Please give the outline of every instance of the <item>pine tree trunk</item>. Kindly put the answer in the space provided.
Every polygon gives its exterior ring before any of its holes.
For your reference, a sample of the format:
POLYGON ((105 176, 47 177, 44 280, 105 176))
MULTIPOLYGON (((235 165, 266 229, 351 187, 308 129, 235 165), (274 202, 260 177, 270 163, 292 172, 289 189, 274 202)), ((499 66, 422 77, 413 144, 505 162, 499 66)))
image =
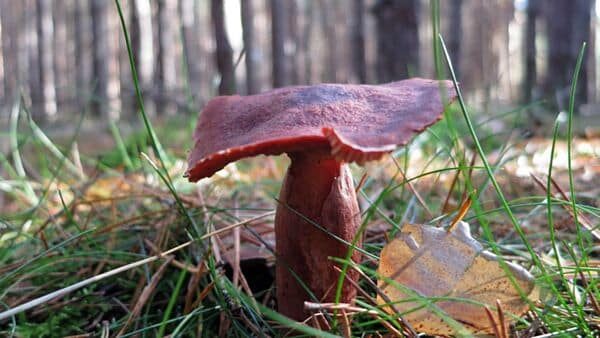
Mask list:
POLYGON ((131 39, 137 74, 141 85, 144 89, 148 89, 152 85, 154 73, 154 45, 152 27, 152 20, 151 5, 149 0, 133 0, 133 8, 131 8, 131 39))
POLYGON ((456 74, 460 79, 461 42, 462 37, 462 6, 463 0, 450 0, 449 5, 450 7, 448 23, 448 33, 446 42, 447 44, 448 51, 453 62, 453 67, 456 74))
POLYGON ((285 46, 289 27, 285 17, 287 17, 285 0, 271 0, 272 45, 272 65, 273 87, 282 87, 288 85, 290 81, 286 68, 286 64, 287 62, 285 46))
MULTIPOLYGON (((0 102, 6 102, 5 84, 4 80, 5 76, 4 71, 4 55, 5 51, 3 45, 3 36, 2 17, 0 14, 0 102)), ((2 108, 0 105, 0 109, 2 108)))
POLYGON ((571 48, 571 58, 573 66, 571 72, 573 72, 577 59, 577 57, 584 41, 587 43, 585 58, 582 63, 581 73, 579 74, 578 87, 576 94, 576 106, 588 102, 588 74, 589 76, 588 63, 589 55, 593 55, 593 52, 590 52, 590 46, 592 46, 590 39, 592 35, 591 32, 591 14, 593 12, 593 0, 577 0, 568 2, 573 6, 571 12, 574 16, 572 21, 574 26, 572 29, 573 34, 571 40, 574 44, 571 48))
POLYGON ((367 83, 367 70, 366 65, 365 42, 365 29, 364 25, 365 5, 364 0, 353 0, 352 5, 352 16, 351 43, 350 43, 352 55, 352 66, 354 74, 354 82, 363 83, 367 83))
MULTIPOLYGON (((151 6, 150 0, 135 0, 132 2, 131 15, 131 41, 139 84, 144 93, 143 97, 144 110, 150 115, 154 115, 156 111, 154 100, 152 99, 154 88, 155 59, 154 58, 155 53, 154 49, 153 28, 151 6)), ((135 110, 140 109, 137 106, 137 101, 133 100, 133 105, 135 110)))
MULTIPOLYGON (((579 51, 584 41, 589 41, 590 35, 590 14, 592 6, 592 0, 554 0, 545 6, 545 15, 548 38, 548 64, 545 85, 545 90, 548 95, 556 98, 559 109, 567 109, 571 79, 579 51)), ((587 64, 583 62, 576 94, 576 104, 585 103, 587 98, 587 64)))
POLYGON ((157 96, 159 97, 158 113, 163 114, 171 115, 176 113, 176 106, 173 97, 177 84, 177 65, 176 52, 177 26, 176 22, 177 12, 177 4, 176 0, 158 0, 158 56, 159 60, 158 65, 158 78, 159 92, 157 96))
POLYGON ((246 92, 249 94, 255 94, 259 92, 260 88, 259 76, 260 58, 259 51, 256 47, 255 26, 254 20, 255 14, 255 0, 245 0, 241 2, 241 13, 243 32, 243 37, 245 52, 246 80, 246 92))
POLYGON ((537 70, 536 59, 537 51, 535 41, 537 32, 536 31, 536 23, 539 11, 539 4, 538 0, 528 0, 528 6, 526 12, 526 20, 524 48, 525 53, 525 74, 523 86, 523 103, 527 104, 532 101, 533 91, 535 87, 537 75, 537 70))
MULTIPOLYGON (((15 93, 15 99, 20 97, 22 87, 26 93, 32 79, 39 81, 37 54, 37 37, 35 17, 36 13, 34 0, 26 0, 21 2, 20 6, 14 9, 18 10, 12 18, 15 22, 15 32, 9 36, 15 41, 16 54, 14 71, 10 72, 16 74, 16 80, 14 89, 15 93)), ((17 2, 10 2, 14 7, 17 2)), ((9 9, 9 14, 12 12, 9 9)))
POLYGON ((300 20, 298 24, 299 34, 299 40, 297 44, 297 50, 296 54, 298 71, 299 84, 307 84, 314 83, 314 69, 313 56, 311 52, 311 40, 313 37, 313 31, 315 23, 315 1, 304 2, 304 7, 300 13, 300 20))
POLYGON ((299 65, 298 65, 300 58, 299 59, 298 54, 301 38, 299 28, 299 9, 297 0, 288 0, 286 3, 287 6, 286 11, 288 26, 287 46, 291 47, 286 49, 286 71, 288 72, 290 84, 295 85, 300 83, 299 65))
POLYGON ((418 29, 418 16, 419 0, 378 0, 373 9, 376 19, 377 41, 377 63, 376 68, 378 81, 382 83, 407 78, 409 75, 418 73, 419 62, 418 55, 419 38, 418 29))
MULTIPOLYGON (((197 2, 193 0, 180 0, 180 12, 183 40, 183 50, 185 58, 188 78, 189 93, 195 107, 197 105, 197 101, 200 97, 202 73, 201 64, 199 60, 201 57, 201 48, 199 38, 200 34, 197 2)), ((191 107, 189 108, 196 109, 191 107)))
POLYGON ((15 4, 4 1, 0 1, 0 19, 2 26, 1 36, 3 49, 3 68, 5 71, 3 75, 0 79, 3 83, 4 90, 4 94, 10 104, 16 97, 15 89, 17 88, 17 72, 11 70, 17 69, 17 49, 18 51, 17 42, 19 41, 13 38, 18 35, 18 29, 16 24, 17 20, 15 20, 16 14, 9 9, 15 4))
POLYGON ((336 25, 334 7, 333 8, 334 3, 327 0, 320 0, 319 5, 321 16, 320 24, 324 33, 323 37, 326 46, 336 46, 335 48, 326 48, 325 55, 326 60, 324 70, 323 68, 322 80, 325 82, 329 82, 333 83, 338 82, 337 79, 340 59, 336 56, 341 46, 337 46, 336 36, 336 25))
POLYGON ((76 99, 77 110, 82 112, 89 102, 91 94, 90 91, 90 86, 93 67, 92 38, 90 19, 91 11, 89 8, 89 2, 85 1, 77 1, 74 3, 75 9, 74 22, 75 46, 74 55, 76 71, 75 77, 76 91, 75 95, 76 99))
POLYGON ((120 89, 118 55, 115 43, 115 37, 113 3, 103 0, 91 0, 91 6, 93 45, 93 68, 94 72, 95 88, 94 110, 96 114, 105 116, 111 119, 118 119, 120 114, 120 89))
POLYGON ((215 56, 218 71, 221 76, 221 79, 219 87, 219 95, 230 95, 235 93, 235 78, 233 60, 233 51, 228 38, 225 25, 224 8, 223 0, 211 0, 211 12, 216 48, 215 56))
POLYGON ((59 111, 65 111, 66 100, 68 100, 71 88, 69 85, 70 80, 69 76, 72 69, 71 48, 72 39, 69 39, 68 33, 67 22, 69 15, 73 13, 69 11, 69 7, 65 1, 53 1, 52 15, 54 22, 54 37, 52 47, 54 52, 53 63, 54 80, 56 91, 56 109, 59 111))
MULTIPOLYGON (((20 74, 26 74, 27 78, 27 87, 29 91, 31 110, 31 114, 36 120, 43 121, 45 120, 43 91, 41 79, 41 68, 42 64, 40 60, 40 47, 39 18, 38 12, 39 10, 37 0, 23 0, 24 9, 23 28, 26 41, 25 45, 26 49, 19 51, 19 61, 24 62, 26 59, 27 67, 25 72, 19 69, 20 74)), ((23 86, 23 82, 19 81, 19 86, 23 86)))

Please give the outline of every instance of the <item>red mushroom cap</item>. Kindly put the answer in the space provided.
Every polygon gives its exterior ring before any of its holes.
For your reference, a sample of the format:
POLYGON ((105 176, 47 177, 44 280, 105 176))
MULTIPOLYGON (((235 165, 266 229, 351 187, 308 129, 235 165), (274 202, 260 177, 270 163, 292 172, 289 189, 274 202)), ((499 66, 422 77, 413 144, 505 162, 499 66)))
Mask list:
POLYGON ((210 100, 200 115, 193 137, 194 145, 188 159, 189 168, 186 174, 191 182, 210 176, 229 163, 242 158, 262 154, 270 155, 321 148, 329 149, 332 155, 344 162, 361 162, 377 159, 399 146, 407 143, 412 137, 440 119, 444 107, 439 93, 446 93, 448 102, 453 100, 456 96, 451 82, 415 78, 381 85, 323 84, 311 86, 298 86, 282 88, 251 96, 221 96, 210 100))

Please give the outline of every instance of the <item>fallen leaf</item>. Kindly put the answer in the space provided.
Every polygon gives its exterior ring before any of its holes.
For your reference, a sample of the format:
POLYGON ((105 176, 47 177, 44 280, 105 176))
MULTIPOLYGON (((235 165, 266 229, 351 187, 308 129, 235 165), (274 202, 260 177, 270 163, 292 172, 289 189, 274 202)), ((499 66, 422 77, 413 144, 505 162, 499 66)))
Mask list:
POLYGON ((132 187, 127 178, 122 176, 109 176, 96 179, 86 190, 84 195, 86 200, 105 199, 110 198, 115 196, 122 195, 132 192, 132 187))
MULTIPOLYGON (((495 309, 497 300, 501 302, 504 313, 504 325, 508 325, 512 318, 520 316, 528 310, 528 302, 522 298, 509 279, 497 256, 483 249, 482 245, 471 236, 468 224, 460 221, 449 232, 443 229, 422 225, 407 224, 403 226, 400 236, 384 247, 381 254, 378 272, 381 277, 377 285, 393 304, 395 310, 418 331, 429 334, 446 335, 458 334, 456 322, 476 334, 490 334, 494 332, 494 328, 484 308, 486 306, 493 310, 495 323, 502 323, 495 309), (430 297, 444 297, 444 300, 432 300, 434 309, 417 296, 430 297)), ((538 297, 531 273, 518 265, 506 261, 506 268, 514 277, 522 292, 531 299, 538 297)), ((376 299, 380 305, 390 304, 380 296, 376 299)), ((386 311, 393 312, 390 306, 385 306, 386 311)))

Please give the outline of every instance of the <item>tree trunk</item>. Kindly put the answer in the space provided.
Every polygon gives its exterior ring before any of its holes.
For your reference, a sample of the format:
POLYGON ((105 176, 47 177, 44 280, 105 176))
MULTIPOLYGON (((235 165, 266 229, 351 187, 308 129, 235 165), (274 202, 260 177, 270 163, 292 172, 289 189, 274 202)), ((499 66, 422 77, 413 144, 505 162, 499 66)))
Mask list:
POLYGON ((377 77, 379 82, 388 82, 408 77, 412 74, 418 74, 419 58, 418 48, 419 44, 418 23, 418 16, 419 0, 378 0, 373 9, 376 19, 377 41, 377 77))
POLYGON ((243 37, 245 52, 246 80, 246 90, 247 94, 257 94, 260 90, 259 74, 260 60, 260 51, 256 48, 255 33, 255 25, 254 21, 255 13, 255 0, 245 0, 241 2, 241 15, 243 31, 243 37))
MULTIPOLYGON (((198 38, 201 34, 200 25, 198 14, 197 2, 193 0, 181 0, 180 5, 180 12, 183 40, 183 50, 186 63, 189 91, 190 98, 194 107, 197 105, 200 94, 202 73, 201 64, 199 60, 201 57, 201 49, 200 42, 198 38)), ((190 109, 196 109, 192 107, 190 109)))
POLYGON ((137 73, 140 83, 144 89, 148 89, 152 85, 154 73, 154 45, 152 27, 152 20, 151 5, 149 0, 133 0, 133 8, 131 8, 131 40, 137 73))
MULTIPOLYGON (((6 102, 5 84, 4 81, 5 76, 4 71, 4 55, 5 51, 3 47, 3 35, 2 30, 3 32, 2 21, 2 17, 0 14, 0 102, 6 102)), ((1 105, 0 109, 2 109, 1 105)))
MULTIPOLYGON (((545 85, 545 90, 548 95, 553 95, 557 100, 559 109, 567 109, 571 80, 579 51, 584 41, 589 41, 590 33, 590 14, 592 6, 592 0, 556 0, 548 3, 545 8, 548 42, 548 64, 545 85)), ((587 96, 587 66, 584 60, 579 78, 578 88, 575 96, 577 105, 586 102, 587 96)))
POLYGON ((364 24, 364 19, 365 7, 364 0, 353 0, 352 5, 352 17, 350 42, 352 57, 352 66, 354 74, 354 82, 363 83, 367 83, 367 71, 366 64, 364 24))
POLYGON ((458 78, 460 78, 461 43, 462 35, 462 6, 463 0, 452 0, 448 3, 450 7, 449 12, 447 41, 447 46, 453 65, 454 70, 458 78))
POLYGON ((286 42, 289 27, 286 21, 287 14, 286 7, 284 0, 271 0, 272 44, 272 63, 273 87, 282 87, 288 85, 290 82, 289 75, 287 71, 286 42))
MULTIPOLYGON (((38 69, 39 65, 37 61, 37 39, 35 15, 35 0, 26 0, 21 2, 20 6, 14 9, 17 11, 12 19, 16 21, 14 34, 10 34, 10 39, 15 40, 16 54, 14 71, 10 71, 16 73, 16 80, 14 90, 15 98, 19 97, 22 91, 27 93, 28 85, 31 85, 31 79, 35 79, 39 81, 38 69)), ((13 7, 18 2, 10 2, 13 7)), ((9 5, 9 14, 12 12, 9 5)))
POLYGON ((320 23, 324 34, 323 38, 326 46, 336 46, 333 48, 326 48, 324 52, 326 61, 322 76, 322 81, 333 83, 338 82, 337 78, 340 60, 336 55, 340 48, 336 39, 336 25, 334 3, 327 0, 321 0, 319 3, 321 18, 320 23))
POLYGON ((59 111, 66 111, 65 107, 71 91, 70 80, 70 74, 73 69, 72 64, 71 44, 73 40, 68 35, 67 21, 72 13, 69 5, 64 1, 54 1, 53 11, 54 29, 54 37, 52 46, 54 53, 53 62, 54 82, 56 90, 56 109, 59 111))
MULTIPOLYGON (((593 0, 577 0, 568 2, 572 5, 571 12, 574 16, 573 20, 572 37, 573 46, 571 48, 572 51, 571 58, 573 66, 570 72, 572 75, 576 63, 577 57, 582 46, 583 42, 587 42, 585 58, 582 63, 582 67, 577 86, 576 99, 576 107, 588 101, 588 78, 589 72, 588 61, 589 55, 594 55, 590 50, 593 45, 590 40, 591 34, 591 14, 593 11, 593 0)), ((569 84, 571 81, 569 78, 569 84)))
MULTIPOLYGON (((590 19, 590 33, 586 49, 587 59, 586 65, 587 69, 587 102, 592 103, 596 103, 598 96, 596 84, 598 75, 597 72, 597 62, 596 64, 597 56, 597 45, 596 41, 598 22, 598 16, 593 14, 590 19)), ((595 13, 595 3, 592 3, 591 7, 592 9, 592 13, 595 13)))
POLYGON ((171 115, 176 113, 176 106, 173 97, 177 84, 177 66, 176 51, 177 27, 176 23, 177 13, 177 4, 176 0, 160 0, 158 3, 158 59, 158 82, 159 88, 158 99, 158 110, 160 114, 164 114, 171 115))
POLYGON ((93 65, 95 85, 95 96, 93 105, 95 113, 113 119, 118 119, 120 114, 120 89, 119 74, 118 55, 116 51, 114 25, 112 19, 114 18, 113 7, 113 3, 103 0, 91 0, 91 7, 93 44, 93 65))
POLYGON ((457 60, 463 70, 470 70, 461 72, 461 86, 465 92, 471 92, 475 100, 481 101, 484 106, 490 103, 492 98, 509 101, 512 88, 510 80, 511 69, 508 58, 508 27, 514 15, 514 9, 513 0, 497 0, 495 1, 463 1, 463 8, 464 17, 461 44, 461 60, 457 60))
POLYGON ((223 0, 211 0, 211 12, 216 48, 215 56, 218 71, 221 76, 221 79, 219 87, 219 95, 230 95, 235 93, 235 78, 233 60, 233 51, 228 38, 225 25, 224 8, 223 0))
MULTIPOLYGON (((154 47, 151 5, 150 0, 135 0, 132 2, 131 15, 131 41, 139 84, 145 95, 143 96, 144 100, 143 104, 146 112, 150 115, 154 115, 156 111, 154 103, 152 99, 153 94, 155 65, 154 54, 155 54, 154 47)), ((138 109, 136 100, 133 100, 134 111, 138 109)))
POLYGON ((536 57, 537 53, 535 41, 536 37, 536 22, 539 11, 539 4, 538 0, 528 0, 528 6, 526 11, 525 36, 524 46, 525 56, 525 75, 523 85, 523 103, 527 104, 531 102, 533 93, 536 83, 537 74, 536 57))
MULTIPOLYGON (((19 61, 24 62, 26 59, 27 67, 24 73, 27 77, 27 87, 25 87, 23 82, 19 81, 18 85, 29 89, 31 112, 32 116, 37 120, 45 121, 43 89, 41 79, 41 64, 39 47, 41 38, 39 31, 39 24, 38 5, 37 0, 23 0, 24 9, 23 28, 26 41, 25 45, 26 49, 19 51, 19 61)), ((18 72, 23 75, 21 67, 18 72)))
POLYGON ((297 0, 288 0, 286 3, 286 11, 288 26, 288 35, 286 38, 286 46, 290 47, 285 49, 286 55, 286 71, 288 72, 290 84, 294 85, 299 84, 300 79, 298 63, 299 62, 298 53, 301 38, 298 25, 299 9, 297 0))
POLYGON ((90 94, 91 71, 93 68, 93 54, 90 52, 92 48, 91 39, 92 41, 90 19, 91 10, 88 8, 89 4, 87 1, 76 1, 74 4, 75 8, 74 23, 75 28, 74 31, 75 36, 74 39, 75 46, 74 55, 76 71, 75 70, 76 98, 76 103, 78 111, 82 112, 89 100, 90 94))
POLYGON ((18 87, 17 72, 13 71, 17 68, 18 52, 18 46, 19 40, 14 38, 20 32, 18 25, 17 25, 20 21, 14 8, 15 4, 11 2, 0 1, 0 19, 2 26, 1 37, 3 49, 3 68, 5 71, 3 75, 0 79, 3 83, 4 91, 5 96, 10 104, 16 97, 15 89, 18 87))
POLYGON ((315 22, 316 10, 314 1, 305 2, 304 15, 304 21, 302 27, 302 38, 300 43, 299 60, 301 67, 303 70, 303 83, 308 84, 313 83, 315 77, 314 74, 314 64, 310 50, 311 40, 314 34, 313 33, 315 22))

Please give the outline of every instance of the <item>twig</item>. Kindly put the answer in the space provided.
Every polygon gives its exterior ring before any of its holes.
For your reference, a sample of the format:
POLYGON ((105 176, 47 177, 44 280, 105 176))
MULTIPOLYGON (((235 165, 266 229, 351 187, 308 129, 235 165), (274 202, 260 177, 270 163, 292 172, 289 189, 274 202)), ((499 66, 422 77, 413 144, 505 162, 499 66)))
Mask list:
MULTIPOLYGON (((174 266, 180 269, 185 270, 191 273, 191 274, 195 274, 199 272, 197 267, 191 266, 188 264, 183 263, 175 259, 172 259, 170 263, 174 266)), ((156 254, 160 253, 160 249, 148 239, 144 239, 144 243, 148 246, 150 247, 151 251, 155 254, 156 254)))
POLYGON ((202 276, 205 274, 206 270, 205 260, 203 259, 197 264, 195 273, 193 273, 188 283, 186 295, 185 297, 184 314, 189 314, 192 309, 192 304, 195 292, 202 276))
POLYGON ((342 308, 340 311, 341 312, 342 322, 343 334, 345 338, 350 338, 352 337, 352 333, 350 325, 350 322, 348 318, 348 314, 346 313, 345 309, 342 308))
POLYGON ((498 329, 498 324, 493 315, 491 311, 488 306, 484 306, 484 309, 490 323, 492 327, 494 333, 494 337, 503 338, 503 337, 498 329))
MULTIPOLYGON (((584 226, 595 238, 596 240, 600 240, 600 231, 594 227, 586 216, 578 211, 574 210, 569 206, 563 204, 563 208, 575 219, 575 212, 577 212, 578 220, 580 224, 584 226)), ((551 180, 552 184, 566 202, 570 203, 571 201, 564 191, 552 177, 551 180)), ((534 182, 538 184, 542 190, 547 191, 546 187, 542 180, 534 174, 530 172, 530 176, 533 178, 534 182)))
MULTIPOLYGON (((573 218, 575 218, 575 213, 579 217, 578 222, 582 225, 598 240, 600 240, 600 232, 592 225, 590 220, 583 214, 577 210, 573 210, 570 213, 573 218)), ((565 192, 551 176, 551 179, 552 184, 557 190, 566 202, 572 202, 565 192)), ((570 207, 565 206, 566 210, 570 210, 570 207)))
POLYGON ((359 273, 362 277, 376 292, 387 304, 384 305, 393 312, 392 313, 399 322, 400 326, 406 331, 409 337, 417 337, 417 333, 410 324, 404 319, 402 315, 393 304, 393 302, 388 295, 383 292, 382 289, 377 286, 357 265, 351 263, 349 266, 359 273))
POLYGON ((458 178, 460 174, 460 170, 457 170, 452 180, 442 207, 441 209, 441 213, 446 213, 449 211, 448 208, 450 201, 451 196, 455 186, 458 180, 458 178))
POLYGON ((366 171, 362 176, 360 180, 355 189, 355 193, 359 194, 358 193, 363 186, 366 181, 367 177, 368 177, 368 173, 366 171))
POLYGON ((390 156, 395 164, 404 181, 408 186, 411 191, 415 196, 419 203, 423 208, 427 214, 429 219, 430 218, 434 218, 434 215, 416 189, 413 184, 412 181, 408 180, 400 165, 397 161, 397 159, 392 156, 390 156))
POLYGON ((507 331, 508 326, 505 319, 504 312, 501 301, 498 298, 496 301, 497 307, 497 311, 501 330, 501 334, 502 338, 509 338, 507 331))
MULTIPOLYGON (((344 277, 345 277, 346 281, 350 283, 361 295, 367 299, 374 305, 378 305, 376 299, 372 297, 363 289, 360 286, 357 282, 348 277, 347 273, 344 277)), ((339 267, 335 266, 332 267, 337 271, 337 272, 342 273, 342 271, 339 267)))
POLYGON ((146 303, 155 289, 165 272, 167 267, 174 258, 171 255, 159 268, 151 279, 149 284, 144 288, 128 318, 126 322, 116 336, 120 336, 124 334, 129 326, 139 315, 143 307, 146 303))
POLYGON ((472 203, 472 199, 468 197, 467 198, 461 205, 455 217, 451 222, 447 229, 446 230, 447 233, 451 233, 454 229, 457 224, 462 220, 469 210, 472 203))
MULTIPOLYGON (((240 281, 241 268, 240 263, 240 229, 236 227, 233 231, 233 236, 234 252, 232 260, 232 265, 233 271, 232 282, 235 288, 237 287, 240 281)), ((234 204, 234 215, 236 219, 239 219, 239 212, 237 203, 237 199, 235 199, 234 204)))

